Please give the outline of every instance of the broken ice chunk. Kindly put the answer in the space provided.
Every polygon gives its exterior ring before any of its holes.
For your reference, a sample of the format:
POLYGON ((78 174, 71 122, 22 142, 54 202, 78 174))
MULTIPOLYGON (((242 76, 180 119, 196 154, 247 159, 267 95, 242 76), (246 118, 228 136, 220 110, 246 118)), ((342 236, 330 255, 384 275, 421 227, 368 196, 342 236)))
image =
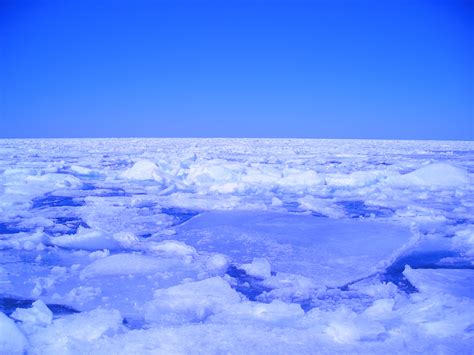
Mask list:
POLYGON ((265 279, 271 276, 271 268, 270 264, 267 259, 263 258, 254 258, 252 262, 253 263, 249 263, 241 265, 240 268, 245 271, 247 275, 262 279, 265 279))
POLYGON ((22 322, 42 326, 46 326, 51 324, 53 317, 53 313, 42 300, 38 300, 32 303, 32 307, 28 309, 18 308, 16 310, 11 316, 13 318, 22 322))
POLYGON ((22 332, 18 328, 14 321, 1 312, 0 313, 0 354, 23 354, 26 347, 28 343, 26 338, 22 332))
POLYGON ((181 324, 187 322, 197 322, 202 321, 210 315, 226 308, 228 306, 240 302, 240 297, 236 291, 232 289, 228 283, 220 277, 215 277, 195 282, 191 282, 164 289, 155 290, 154 299, 146 305, 145 318, 148 322, 171 324, 181 324))
POLYGON ((160 182, 163 180, 160 174, 160 171, 157 165, 153 162, 146 160, 139 160, 130 168, 123 172, 121 176, 126 179, 135 180, 154 180, 160 182))

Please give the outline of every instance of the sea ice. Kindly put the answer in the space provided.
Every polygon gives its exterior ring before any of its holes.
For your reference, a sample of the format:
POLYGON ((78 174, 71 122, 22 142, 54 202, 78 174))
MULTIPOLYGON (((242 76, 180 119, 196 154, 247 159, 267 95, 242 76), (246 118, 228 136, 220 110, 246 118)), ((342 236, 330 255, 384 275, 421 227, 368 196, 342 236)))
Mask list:
POLYGON ((474 219, 474 146, 473 142, 262 139, 74 139, 66 140, 0 140, 0 354, 111 353, 228 353, 232 354, 289 353, 416 353, 471 354, 474 347, 473 231, 474 219))

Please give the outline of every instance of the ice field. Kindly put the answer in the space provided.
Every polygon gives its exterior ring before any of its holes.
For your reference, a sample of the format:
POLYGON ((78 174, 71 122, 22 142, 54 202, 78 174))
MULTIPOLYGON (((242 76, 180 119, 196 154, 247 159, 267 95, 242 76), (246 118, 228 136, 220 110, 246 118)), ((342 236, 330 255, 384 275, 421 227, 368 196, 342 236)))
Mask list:
POLYGON ((206 354, 420 353, 443 354, 473 354, 474 341, 474 142, 416 141, 237 139, 67 139, 63 140, 0 140, 0 353, 57 354, 95 353, 206 354))

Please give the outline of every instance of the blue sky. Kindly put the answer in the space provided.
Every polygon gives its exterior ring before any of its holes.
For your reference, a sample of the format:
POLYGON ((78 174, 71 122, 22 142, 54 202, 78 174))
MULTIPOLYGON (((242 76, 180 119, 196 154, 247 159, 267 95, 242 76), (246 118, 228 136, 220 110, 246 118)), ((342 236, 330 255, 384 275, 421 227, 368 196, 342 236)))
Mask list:
POLYGON ((0 137, 283 137, 340 138, 459 139, 474 139, 473 88, 473 52, 474 2, 468 0, 330 1, 279 0, 109 1, 1 0, 0 8, 0 137))

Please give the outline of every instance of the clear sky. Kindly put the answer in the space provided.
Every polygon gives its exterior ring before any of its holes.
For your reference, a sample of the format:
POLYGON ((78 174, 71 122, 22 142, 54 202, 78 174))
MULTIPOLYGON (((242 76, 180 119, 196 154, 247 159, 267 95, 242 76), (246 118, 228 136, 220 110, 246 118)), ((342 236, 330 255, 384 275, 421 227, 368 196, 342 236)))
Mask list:
POLYGON ((400 0, 396 1, 316 0, 193 0, 129 0, 0 0, 0 137, 282 137, 339 138, 474 139, 473 86, 474 0, 400 0))

